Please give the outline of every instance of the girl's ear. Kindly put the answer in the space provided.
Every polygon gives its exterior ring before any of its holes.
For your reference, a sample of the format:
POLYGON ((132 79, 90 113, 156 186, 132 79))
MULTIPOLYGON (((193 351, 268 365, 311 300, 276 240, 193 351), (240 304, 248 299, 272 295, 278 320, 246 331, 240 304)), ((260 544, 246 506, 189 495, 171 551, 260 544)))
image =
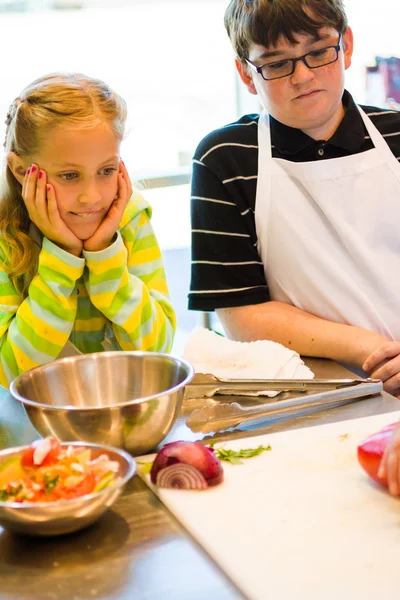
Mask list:
POLYGON ((240 77, 242 81, 245 85, 250 93, 257 96, 257 92, 251 74, 247 65, 244 61, 237 59, 235 61, 236 68, 240 77))
POLYGON ((14 176, 22 186, 25 177, 26 169, 24 162, 18 155, 13 152, 9 152, 7 159, 7 163, 14 176))

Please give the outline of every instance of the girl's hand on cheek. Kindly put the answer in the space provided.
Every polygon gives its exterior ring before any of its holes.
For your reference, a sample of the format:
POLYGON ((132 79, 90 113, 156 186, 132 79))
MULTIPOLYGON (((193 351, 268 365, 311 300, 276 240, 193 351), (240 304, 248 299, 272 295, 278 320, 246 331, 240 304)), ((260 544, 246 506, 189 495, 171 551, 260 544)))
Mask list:
POLYGON ((132 194, 132 185, 127 171, 123 161, 120 161, 120 166, 118 176, 118 190, 117 195, 110 207, 106 216, 98 228, 92 236, 84 242, 84 249, 88 251, 100 251, 110 246, 121 221, 123 213, 132 194))
POLYGON ((81 255, 83 245, 81 240, 76 237, 61 218, 58 208, 54 187, 47 183, 47 176, 45 171, 41 170, 34 163, 26 172, 22 189, 22 196, 28 212, 30 220, 37 226, 44 236, 68 252, 77 256, 81 255))

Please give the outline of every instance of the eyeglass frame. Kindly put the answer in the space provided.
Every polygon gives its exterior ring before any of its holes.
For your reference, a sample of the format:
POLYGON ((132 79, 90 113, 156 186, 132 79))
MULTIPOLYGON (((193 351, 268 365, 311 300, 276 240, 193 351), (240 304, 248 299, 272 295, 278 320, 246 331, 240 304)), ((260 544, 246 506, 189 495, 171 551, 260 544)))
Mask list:
POLYGON ((279 61, 267 62, 260 66, 255 65, 253 62, 248 59, 245 59, 245 62, 266 81, 270 81, 290 76, 294 73, 296 66, 297 61, 302 61, 308 69, 315 69, 323 67, 334 63, 338 61, 339 53, 341 48, 342 34, 339 34, 339 39, 337 44, 328 46, 318 49, 309 52, 299 57, 293 58, 283 59, 279 61), (322 50, 326 50, 330 48, 336 49, 336 58, 332 61, 329 62, 322 65, 314 66, 309 66, 306 60, 307 56, 313 53, 322 50), (286 74, 271 78, 267 78, 263 76, 262 70, 264 67, 279 63, 280 62, 287 62, 292 62, 292 68, 291 72, 286 74))

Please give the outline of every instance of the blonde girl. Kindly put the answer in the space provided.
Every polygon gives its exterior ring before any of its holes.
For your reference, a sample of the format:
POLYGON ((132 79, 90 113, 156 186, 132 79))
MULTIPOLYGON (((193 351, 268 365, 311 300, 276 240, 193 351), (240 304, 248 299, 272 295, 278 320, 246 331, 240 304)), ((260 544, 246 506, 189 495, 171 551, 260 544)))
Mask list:
POLYGON ((0 203, 0 383, 5 386, 20 373, 64 355, 102 351, 108 349, 170 351, 175 328, 175 315, 169 299, 162 257, 150 223, 151 208, 139 194, 133 193, 128 173, 119 155, 126 117, 126 103, 103 82, 80 74, 60 74, 44 76, 26 87, 10 107, 6 122, 6 159, 1 180, 0 203))

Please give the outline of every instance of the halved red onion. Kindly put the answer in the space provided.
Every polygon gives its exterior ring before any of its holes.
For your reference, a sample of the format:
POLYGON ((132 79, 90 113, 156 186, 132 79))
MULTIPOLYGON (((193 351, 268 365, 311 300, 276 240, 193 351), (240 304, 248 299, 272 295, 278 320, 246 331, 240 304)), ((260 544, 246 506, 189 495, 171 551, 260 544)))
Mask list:
POLYGON ((190 466, 197 470, 204 478, 208 486, 218 485, 223 479, 223 471, 221 463, 212 449, 205 446, 199 442, 176 441, 165 445, 158 453, 153 463, 151 471, 151 481, 156 484, 158 473, 175 464, 185 464, 190 466))
POLYGON ((189 465, 182 463, 175 463, 159 471, 156 478, 156 483, 159 487, 198 490, 202 490, 207 489, 208 485, 207 482, 201 473, 195 468, 189 465))

